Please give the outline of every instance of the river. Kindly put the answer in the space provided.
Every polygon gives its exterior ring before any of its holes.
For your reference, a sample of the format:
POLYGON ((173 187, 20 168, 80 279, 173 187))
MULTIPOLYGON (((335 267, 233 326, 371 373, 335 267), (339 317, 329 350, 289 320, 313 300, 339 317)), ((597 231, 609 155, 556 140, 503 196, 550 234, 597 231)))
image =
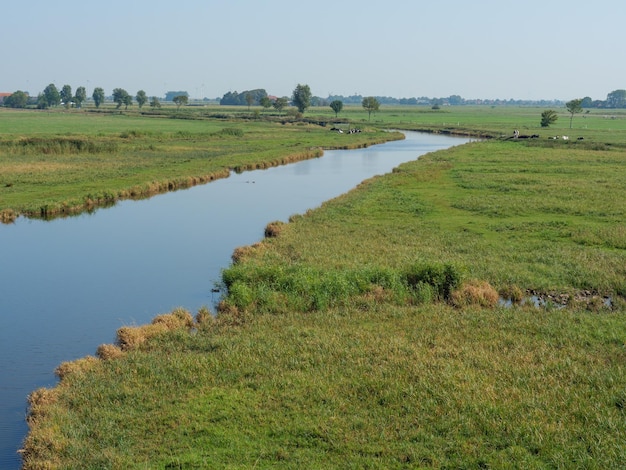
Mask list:
POLYGON ((387 173, 400 164, 417 158, 425 153, 465 143, 467 138, 405 132, 407 139, 356 150, 327 151, 323 157, 268 169, 235 174, 225 179, 139 201, 122 201, 112 207, 74 217, 47 221, 18 218, 14 224, 0 226, 0 470, 19 469, 21 461, 17 452, 26 434, 26 397, 34 389, 56 385, 54 369, 62 362, 93 354, 100 344, 114 342, 116 330, 121 326, 148 323, 155 316, 181 306, 195 314, 200 307, 214 305, 219 295, 212 291, 235 248, 259 241, 268 222, 287 219, 348 191, 371 176, 387 173))

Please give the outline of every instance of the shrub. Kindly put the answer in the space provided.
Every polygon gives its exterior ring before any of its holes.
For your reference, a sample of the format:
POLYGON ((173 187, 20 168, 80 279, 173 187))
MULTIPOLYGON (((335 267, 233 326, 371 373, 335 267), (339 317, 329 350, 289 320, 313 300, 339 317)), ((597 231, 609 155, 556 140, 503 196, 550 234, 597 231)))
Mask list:
POLYGON ((405 279, 410 288, 415 289, 421 284, 425 283, 429 285, 433 288, 436 300, 449 300, 451 292, 459 286, 462 276, 460 270, 456 267, 450 264, 422 264, 412 266, 407 269, 405 273, 405 279))

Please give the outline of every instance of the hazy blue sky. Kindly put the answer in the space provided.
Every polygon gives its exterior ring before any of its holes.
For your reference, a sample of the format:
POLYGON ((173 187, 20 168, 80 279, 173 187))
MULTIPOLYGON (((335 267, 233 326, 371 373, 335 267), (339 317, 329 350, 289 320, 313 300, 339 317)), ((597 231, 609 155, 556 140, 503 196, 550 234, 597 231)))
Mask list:
POLYGON ((289 0, 106 0, 9 0, 2 3, 0 42, 3 52, 0 61, 0 92, 11 92, 21 89, 37 95, 48 84, 86 86, 89 96, 97 85, 110 94, 117 86, 134 95, 141 88, 149 95, 163 96, 167 90, 187 90, 192 97, 221 97, 225 92, 264 88, 270 95, 289 96, 297 83, 308 84, 314 95, 325 97, 329 94, 406 97, 445 97, 455 94, 467 98, 540 99, 605 98, 610 91, 626 88, 625 24, 626 4, 625 0, 385 0, 320 0, 308 2, 289 0))

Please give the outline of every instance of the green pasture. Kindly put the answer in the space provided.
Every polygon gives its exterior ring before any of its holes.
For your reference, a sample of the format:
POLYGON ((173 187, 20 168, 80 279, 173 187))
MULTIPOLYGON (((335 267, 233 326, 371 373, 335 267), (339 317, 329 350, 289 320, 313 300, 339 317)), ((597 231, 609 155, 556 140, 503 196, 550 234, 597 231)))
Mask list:
POLYGON ((335 469, 360 468, 380 469, 441 468, 541 469, 556 468, 619 469, 626 458, 624 408, 626 401, 623 313, 598 315, 562 311, 542 312, 531 309, 456 309, 440 304, 420 308, 373 303, 309 313, 255 314, 244 320, 226 316, 201 324, 193 336, 185 329, 159 335, 119 358, 88 362, 66 375, 53 394, 41 393, 30 419, 33 426, 26 468, 100 469, 215 468, 335 469))
POLYGON ((47 217, 77 212, 130 197, 143 197, 164 191, 206 182, 227 175, 230 170, 241 171, 248 168, 260 168, 321 155, 322 149, 358 147, 401 137, 372 128, 355 136, 337 134, 318 124, 242 119, 212 119, 186 114, 146 116, 113 113, 17 111, 0 111, 0 213, 47 217))
MULTIPOLYGON (((59 366, 60 385, 36 391, 30 396, 29 435, 25 445, 25 468, 434 468, 561 468, 618 469, 626 459, 626 224, 626 157, 624 116, 605 117, 598 111, 575 116, 572 130, 563 109, 555 126, 539 128, 541 108, 383 108, 368 121, 363 109, 349 107, 340 114, 339 125, 364 128, 367 142, 379 138, 377 128, 417 129, 491 137, 425 156, 396 168, 392 173, 367 180, 352 191, 303 214, 293 214, 289 223, 271 222, 266 228, 266 238, 253 246, 237 248, 222 280, 228 291, 215 317, 204 309, 180 323, 159 315, 151 325, 119 329, 117 345, 98 347, 97 355, 59 366), (508 140, 514 129, 540 138, 508 140), (570 140, 551 140, 556 135, 570 135, 570 140)), ((332 133, 315 123, 271 117, 251 120, 246 110, 225 110, 227 118, 196 115, 196 121, 150 116, 98 116, 113 127, 89 141, 103 146, 94 154, 55 154, 51 161, 42 154, 4 150, 3 161, 30 157, 32 167, 80 157, 87 167, 117 156, 142 163, 147 182, 157 178, 156 161, 173 173, 172 154, 187 174, 207 169, 209 147, 217 145, 225 158, 252 165, 306 149, 339 146, 347 135, 332 133), (208 127, 147 129, 169 124, 208 127), (105 152, 107 141, 118 146, 114 152, 105 152), (136 125, 115 127, 123 118, 136 125)), ((309 110, 305 117, 314 122, 335 117, 331 110, 309 110)), ((1 137, 6 150, 19 137, 13 132, 1 137)), ((45 133, 58 138, 60 130, 45 133)))

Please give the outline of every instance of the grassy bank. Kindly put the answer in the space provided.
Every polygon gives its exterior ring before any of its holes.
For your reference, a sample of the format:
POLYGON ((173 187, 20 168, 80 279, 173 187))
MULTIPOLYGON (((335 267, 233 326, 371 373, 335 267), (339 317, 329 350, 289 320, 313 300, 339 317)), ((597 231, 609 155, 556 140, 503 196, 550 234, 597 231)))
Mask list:
MULTIPOLYGON (((600 128, 580 141, 538 139, 518 141, 493 139, 430 154, 396 169, 392 174, 365 181, 358 188, 303 215, 294 215, 288 224, 269 223, 263 242, 236 250, 223 278, 229 292, 216 319, 203 309, 194 318, 182 309, 156 318, 152 325, 118 330, 118 344, 99 347, 97 356, 59 366, 59 386, 31 394, 30 433, 25 444, 25 468, 621 468, 626 456, 623 443, 626 432, 626 256, 625 207, 626 155, 615 132, 600 128), (521 300, 535 293, 547 302, 539 308, 521 300), (498 304, 499 295, 513 301, 509 308, 498 304)), ((488 111, 481 125, 505 133, 516 114, 497 127, 488 111)), ((421 113, 403 127, 423 127, 421 113)))
POLYGON ((157 116, 0 110, 0 211, 3 220, 8 221, 20 214, 37 217, 48 217, 75 213, 114 203, 118 199, 146 197, 157 193, 191 186, 227 176, 230 171, 262 168, 320 156, 325 148, 356 148, 400 137, 370 127, 358 134, 340 134, 329 131, 327 127, 303 122, 279 122, 256 120, 203 119, 201 115, 190 115, 180 120, 178 115, 157 116))
POLYGON ((283 315, 255 314, 239 325, 227 316, 200 326, 195 336, 184 329, 158 335, 122 357, 78 365, 54 391, 36 396, 32 419, 35 429, 28 440, 38 452, 31 468, 131 469, 187 468, 618 468, 626 457, 623 444, 625 389, 623 314, 596 315, 563 311, 541 312, 530 309, 454 309, 441 304, 418 307, 371 304, 367 307, 334 309, 306 314, 288 313, 283 315))
POLYGON ((487 280, 498 289, 515 286, 530 290, 566 292, 588 290, 604 295, 626 296, 626 207, 622 202, 626 192, 623 182, 626 175, 624 151, 599 151, 579 149, 574 146, 545 147, 513 142, 490 141, 470 144, 427 155, 397 168, 392 174, 365 181, 355 190, 323 205, 323 210, 292 218, 297 224, 282 226, 284 234, 270 241, 271 250, 258 250, 259 255, 252 261, 264 267, 278 265, 278 270, 300 265, 321 270, 354 270, 369 266, 404 269, 415 263, 434 263, 440 261, 454 264, 470 278, 487 280))

